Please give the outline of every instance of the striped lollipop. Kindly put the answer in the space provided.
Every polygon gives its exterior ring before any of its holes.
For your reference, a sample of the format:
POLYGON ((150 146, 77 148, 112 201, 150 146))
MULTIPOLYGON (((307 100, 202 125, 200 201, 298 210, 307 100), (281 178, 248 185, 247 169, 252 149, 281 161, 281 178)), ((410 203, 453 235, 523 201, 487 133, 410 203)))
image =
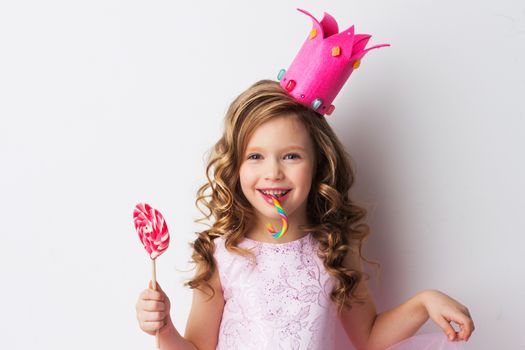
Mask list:
POLYGON ((286 214, 283 209, 280 203, 275 196, 272 196, 273 203, 282 220, 282 227, 280 231, 276 231, 270 223, 267 224, 267 229, 269 232, 274 238, 278 238, 284 235, 286 232, 288 228, 288 220, 286 214))
POLYGON ((169 244, 170 237, 169 234, 165 219, 160 212, 149 205, 145 203, 138 203, 134 209, 133 215, 135 227, 140 239, 151 259, 155 259, 165 251, 169 244))
MULTIPOLYGON (((152 261, 152 286, 155 291, 157 289, 156 274, 156 258, 164 252, 168 248, 170 237, 166 222, 162 214, 157 210, 153 208, 147 203, 139 203, 134 207, 133 216, 134 224, 140 240, 152 261)), ((157 330, 155 344, 156 342, 156 349, 160 349, 160 341, 159 330, 157 330)))

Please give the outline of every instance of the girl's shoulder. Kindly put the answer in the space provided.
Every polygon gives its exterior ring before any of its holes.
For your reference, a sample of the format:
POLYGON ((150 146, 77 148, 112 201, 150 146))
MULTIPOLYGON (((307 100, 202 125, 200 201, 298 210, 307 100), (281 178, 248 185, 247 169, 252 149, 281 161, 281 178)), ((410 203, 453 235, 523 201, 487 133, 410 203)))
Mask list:
MULTIPOLYGON (((244 256, 241 254, 237 254, 233 250, 226 247, 226 234, 216 237, 213 241, 215 246, 215 250, 214 255, 222 257, 227 256, 244 256)), ((245 249, 250 250, 252 245, 249 240, 245 238, 237 245, 238 250, 245 249)))
POLYGON ((226 237, 224 235, 216 237, 213 241, 215 248, 214 253, 214 257, 218 265, 223 265, 227 263, 231 263, 234 259, 235 257, 233 253, 229 251, 228 250, 225 245, 226 237))
POLYGON ((216 247, 221 245, 224 246, 225 239, 225 235, 220 235, 213 239, 213 243, 214 243, 216 247))
POLYGON ((215 252, 225 250, 225 241, 226 239, 224 235, 222 235, 213 239, 212 243, 213 242, 215 246, 215 252))

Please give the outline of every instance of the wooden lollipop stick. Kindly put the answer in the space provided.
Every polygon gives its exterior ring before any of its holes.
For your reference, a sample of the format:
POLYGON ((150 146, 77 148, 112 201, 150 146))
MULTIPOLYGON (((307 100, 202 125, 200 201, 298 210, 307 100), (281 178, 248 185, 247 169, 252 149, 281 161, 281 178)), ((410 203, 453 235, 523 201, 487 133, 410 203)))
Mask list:
MULTIPOLYGON (((157 290, 156 273, 156 262, 155 264, 156 259, 151 259, 152 263, 152 286, 153 290, 157 290)), ((159 330, 157 330, 156 333, 156 341, 155 339, 156 345, 156 349, 160 349, 160 341, 159 330)))
POLYGON ((156 275, 156 266, 155 259, 152 259, 152 286, 153 290, 157 290, 156 275))

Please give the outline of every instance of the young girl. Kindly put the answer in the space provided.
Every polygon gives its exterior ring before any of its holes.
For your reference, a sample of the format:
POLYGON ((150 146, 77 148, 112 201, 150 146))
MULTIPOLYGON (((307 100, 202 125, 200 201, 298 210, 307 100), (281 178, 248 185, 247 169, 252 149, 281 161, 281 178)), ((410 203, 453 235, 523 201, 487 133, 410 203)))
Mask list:
POLYGON ((197 274, 188 284, 193 290, 193 301, 184 336, 177 331, 170 318, 170 300, 162 290, 147 289, 142 292, 136 305, 138 321, 142 330, 153 336, 159 329, 162 349, 334 349, 334 322, 339 318, 349 338, 357 349, 384 349, 412 336, 430 317, 453 340, 468 340, 475 327, 466 307, 437 290, 425 290, 393 309, 378 314, 368 289, 362 263, 361 245, 370 232, 363 220, 367 212, 355 204, 348 196, 354 177, 348 156, 324 117, 290 97, 276 81, 263 80, 252 86, 235 99, 227 112, 223 137, 215 144, 207 169, 208 182, 199 189, 197 201, 209 210, 205 217, 214 219, 212 227, 199 233, 193 245, 197 274), (271 236, 265 226, 269 223, 279 229, 282 220, 273 203, 272 196, 279 200, 288 218, 288 231, 278 239, 271 236), (460 326, 457 333, 451 325, 452 320, 460 326))

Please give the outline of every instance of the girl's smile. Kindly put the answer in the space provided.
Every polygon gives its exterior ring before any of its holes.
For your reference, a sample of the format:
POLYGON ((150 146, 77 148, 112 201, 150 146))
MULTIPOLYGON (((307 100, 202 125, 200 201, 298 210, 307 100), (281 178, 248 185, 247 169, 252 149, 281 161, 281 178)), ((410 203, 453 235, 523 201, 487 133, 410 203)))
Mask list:
POLYGON ((275 196, 282 205, 283 205, 291 190, 292 189, 258 189, 258 190, 266 201, 271 205, 273 206, 272 196, 275 196))

